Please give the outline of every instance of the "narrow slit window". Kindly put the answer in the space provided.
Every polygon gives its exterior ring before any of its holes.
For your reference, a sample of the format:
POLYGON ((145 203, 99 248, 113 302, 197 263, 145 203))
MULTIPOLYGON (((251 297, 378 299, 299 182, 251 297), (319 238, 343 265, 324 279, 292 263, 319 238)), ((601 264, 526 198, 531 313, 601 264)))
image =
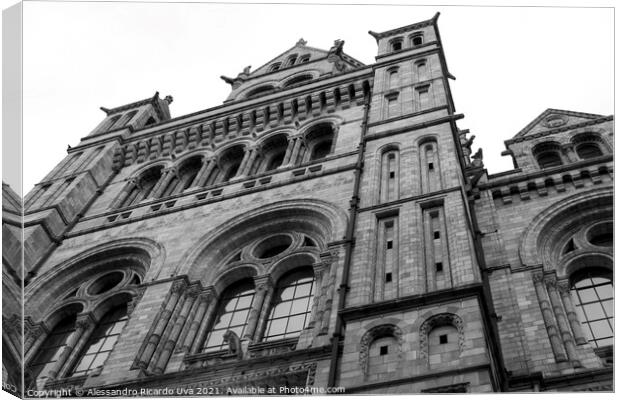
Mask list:
POLYGON ((388 240, 386 243, 386 248, 388 249, 392 249, 393 247, 393 242, 392 240, 388 240))
POLYGON ((443 266, 442 262, 438 262, 437 264, 436 262, 436 272, 443 272, 443 266))
POLYGON ((434 239, 439 239, 440 237, 440 232, 438 231, 434 231, 433 235, 434 239))
POLYGON ((381 356, 389 354, 388 353, 388 351, 389 347, 387 346, 381 346, 380 349, 380 354, 381 356))
POLYGON ((433 170, 434 169, 434 165, 432 162, 428 164, 428 168, 429 170, 433 170))
POLYGON ((385 278, 385 282, 387 283, 392 282, 392 273, 386 273, 385 278))
POLYGON ((448 335, 446 334, 444 334, 439 336, 439 344, 447 344, 448 342, 448 335))

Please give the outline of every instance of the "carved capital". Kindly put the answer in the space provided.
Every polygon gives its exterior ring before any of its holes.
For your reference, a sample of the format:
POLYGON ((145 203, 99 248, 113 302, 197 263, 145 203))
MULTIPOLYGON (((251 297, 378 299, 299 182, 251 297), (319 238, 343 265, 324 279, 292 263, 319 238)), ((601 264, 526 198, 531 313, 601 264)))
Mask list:
POLYGON ((76 329, 86 330, 95 325, 95 322, 93 318, 90 313, 86 314, 82 314, 77 316, 76 323, 75 322, 76 329))
POLYGON ((201 292, 201 290, 199 286, 198 285, 194 285, 189 288, 187 293, 187 297, 192 299, 196 299, 201 292))
POLYGON ((198 300, 204 302, 209 303, 215 299, 217 294, 214 287, 210 286, 204 289, 203 289, 199 295, 198 300))
POLYGON ((557 279, 554 275, 546 275, 544 278, 544 282, 547 287, 550 288, 554 288, 556 287, 557 279))
POLYGON ((543 273, 541 272, 537 272, 532 274, 532 278, 535 283, 539 283, 543 281, 543 273))
POLYGON ((182 292, 186 289, 187 285, 185 281, 183 280, 178 280, 174 282, 171 288, 171 292, 175 294, 178 294, 182 292))
POLYGON ((273 283, 269 275, 262 275, 264 276, 255 277, 254 279, 255 287, 256 292, 267 292, 271 289, 273 288, 273 283))
POLYGON ((560 280, 562 281, 557 281, 557 282, 556 286, 560 293, 565 294, 569 294, 570 292, 570 285, 568 280, 560 280))
POLYGON ((327 270, 329 266, 329 264, 323 261, 319 261, 321 262, 314 263, 312 266, 314 271, 315 278, 321 277, 325 270, 327 270))
POLYGON ((178 169, 176 166, 173 166, 166 168, 164 171, 165 174, 169 174, 178 177, 178 169))
POLYGON ((332 248, 319 254, 320 255, 321 261, 327 264, 331 264, 337 261, 339 257, 339 249, 332 248))

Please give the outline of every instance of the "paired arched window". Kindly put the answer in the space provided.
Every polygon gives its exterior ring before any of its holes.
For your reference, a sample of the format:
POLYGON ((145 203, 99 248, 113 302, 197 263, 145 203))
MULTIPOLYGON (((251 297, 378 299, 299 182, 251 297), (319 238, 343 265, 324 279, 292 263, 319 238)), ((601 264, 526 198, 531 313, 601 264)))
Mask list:
POLYGON ((33 342, 26 350, 26 354, 33 354, 27 363, 32 381, 28 385, 41 388, 48 380, 91 375, 103 367, 119 338, 128 320, 128 305, 136 294, 149 260, 141 258, 149 256, 136 252, 119 254, 109 253, 95 255, 79 267, 85 282, 65 293, 58 292, 58 301, 53 312, 40 324, 50 329, 48 334, 33 342))
MULTIPOLYGON (((311 267, 298 268, 279 279, 274 291, 267 319, 263 322, 264 326, 263 341, 269 341, 297 337, 309 325, 314 292, 314 275, 311 267)), ((220 297, 216 315, 202 349, 203 352, 210 352, 224 349, 226 344, 224 338, 225 332, 232 331, 241 339, 247 334, 248 320, 254 302, 256 291, 252 279, 244 279, 228 287, 220 297)))
MULTIPOLYGON (((318 246, 317 241, 302 233, 289 231, 258 238, 241 247, 235 246, 229 257, 222 258, 222 264, 228 270, 234 270, 222 278, 227 284, 223 286, 217 301, 214 314, 206 316, 208 333, 202 338, 198 338, 194 348, 206 353, 225 349, 230 338, 228 331, 233 332, 239 339, 268 342, 296 338, 311 324, 315 289, 315 272, 313 266, 318 258, 318 246), (248 267, 257 263, 265 268, 265 274, 256 277, 256 269, 248 267), (245 276, 241 279, 237 278, 233 283, 227 283, 236 276, 245 276)), ((221 283, 216 282, 215 286, 220 287, 221 283)))

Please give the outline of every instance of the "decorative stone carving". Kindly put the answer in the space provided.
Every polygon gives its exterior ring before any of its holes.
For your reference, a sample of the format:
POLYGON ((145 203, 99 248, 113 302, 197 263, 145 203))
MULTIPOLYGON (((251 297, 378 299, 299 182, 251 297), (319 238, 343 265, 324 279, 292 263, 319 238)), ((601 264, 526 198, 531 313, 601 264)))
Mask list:
POLYGON ((243 358, 243 353, 241 345, 241 340, 234 331, 229 330, 224 333, 223 338, 224 343, 225 343, 229 346, 228 352, 230 355, 234 355, 239 360, 243 358))
POLYGON ((131 301, 127 303, 127 313, 129 316, 134 312, 135 308, 143 296, 146 289, 146 287, 141 287, 139 288, 138 288, 131 301))
POLYGON ((360 344, 360 349, 359 362, 364 375, 365 377, 368 373, 369 359, 369 348, 373 341, 385 337, 393 337, 397 340, 398 346, 398 352, 399 358, 402 354, 403 334, 401 329, 397 326, 392 324, 386 324, 384 325, 376 326, 367 331, 362 337, 360 344))
POLYGON ((178 293, 176 294, 183 292, 186 288, 187 285, 185 281, 183 280, 178 280, 174 282, 171 288, 171 292, 174 293, 178 293))
POLYGON ((424 359, 428 358, 429 345, 428 342, 428 336, 432 330, 436 327, 448 325, 454 326, 457 329, 458 337, 459 352, 462 352, 464 348, 464 324, 462 320, 458 315, 450 313, 441 313, 433 316, 427 319, 420 327, 420 331, 419 335, 420 339, 420 357, 424 359))

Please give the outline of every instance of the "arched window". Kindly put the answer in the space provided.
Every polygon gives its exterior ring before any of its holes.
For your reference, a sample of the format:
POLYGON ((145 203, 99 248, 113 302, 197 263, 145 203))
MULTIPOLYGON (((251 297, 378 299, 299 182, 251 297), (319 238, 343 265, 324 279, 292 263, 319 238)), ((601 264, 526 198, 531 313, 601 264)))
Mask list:
POLYGON ((296 270, 283 277, 279 280, 273 300, 269 318, 267 320, 265 333, 263 339, 266 340, 273 340, 289 338, 298 336, 310 321, 310 317, 313 297, 314 293, 313 272, 311 268, 296 270))
POLYGON ((288 137, 284 134, 280 134, 267 140, 262 146, 263 159, 262 162, 263 166, 258 169, 261 171, 271 171, 276 169, 282 165, 286 152, 288 144, 288 137))
POLYGON ((584 160, 599 157, 609 152, 609 147, 601 135, 595 132, 583 132, 572 137, 571 141, 574 145, 578 157, 584 160))
POLYGON ((254 89, 248 93, 246 97, 249 99, 251 98, 255 98, 272 93, 276 90, 275 89, 274 87, 270 85, 266 85, 268 86, 261 86, 257 88, 254 89))
POLYGON ((269 70, 272 71, 276 71, 280 69, 281 65, 281 64, 282 63, 279 62, 275 63, 271 65, 269 70))
POLYGON ((180 177, 180 181, 177 192, 181 192, 191 186, 195 179, 202 166, 202 160, 198 157, 194 157, 183 164, 179 172, 180 177))
POLYGON ((121 203, 120 207, 125 207, 136 204, 150 196, 153 189, 162 176, 162 167, 156 167, 148 170, 141 175, 137 183, 133 184, 131 188, 124 199, 121 203))
POLYGON ((305 74, 307 75, 301 75, 293 78, 286 82, 283 86, 286 87, 309 81, 313 79, 314 78, 310 75, 305 74))
POLYGON ((420 34, 416 34, 411 37, 411 42, 413 46, 418 46, 423 44, 423 34, 419 33, 420 34))
POLYGON ((236 176, 239 171, 240 166, 245 154, 245 150, 243 146, 237 145, 225 151, 220 157, 222 169, 221 179, 220 182, 227 182, 236 176))
POLYGON ((306 142, 310 151, 309 161, 313 161, 321 159, 331 153, 334 137, 334 129, 330 124, 322 123, 324 124, 319 124, 311 128, 306 135, 306 142))
POLYGON ((81 353, 79 358, 75 366, 72 370, 71 376, 78 376, 87 375, 97 368, 103 366, 119 337, 121 332, 128 320, 127 309, 126 305, 122 304, 108 311, 99 322, 81 353))
POLYGON ((549 168, 562 165, 563 163, 561 155, 561 151, 560 146, 556 143, 549 142, 540 144, 534 147, 532 151, 536 159, 538 164, 541 169, 549 168))
POLYGON ((576 146, 576 151, 578 155, 581 159, 588 159, 598 157, 604 155, 600 148, 598 144, 591 142, 587 143, 580 144, 576 146))
POLYGON ((403 46, 403 39, 401 38, 396 38, 390 42, 391 50, 392 51, 394 52, 402 50, 403 46))
POLYGON ((244 280, 235 284, 227 289, 219 300, 217 314, 211 329, 203 347, 204 352, 221 350, 225 347, 223 336, 229 330, 234 332, 241 339, 244 334, 247 321, 255 293, 255 289, 252 280, 244 280))
POLYGON ((288 57, 286 66, 290 66, 294 65, 297 60, 297 54, 294 54, 288 57))
POLYGON ((37 387, 42 387, 48 377, 49 372, 51 371, 63 350, 70 336, 75 330, 76 318, 76 314, 72 314, 65 317, 56 324, 39 349, 36 356, 30 364, 31 375, 37 383, 37 387))
POLYGON ((578 318, 582 325, 583 331, 588 341, 595 347, 609 346, 613 344, 613 320, 614 316, 613 305, 613 283, 610 274, 603 270, 598 268, 589 268, 586 272, 576 275, 572 280, 571 293, 578 318))

